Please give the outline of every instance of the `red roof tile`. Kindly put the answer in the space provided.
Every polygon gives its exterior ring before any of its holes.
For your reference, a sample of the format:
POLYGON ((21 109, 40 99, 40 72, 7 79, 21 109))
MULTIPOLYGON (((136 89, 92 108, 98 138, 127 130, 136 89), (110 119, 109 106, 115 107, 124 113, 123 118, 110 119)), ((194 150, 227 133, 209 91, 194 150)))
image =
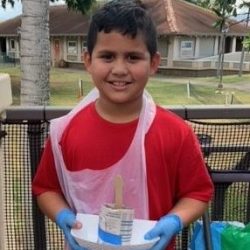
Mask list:
POLYGON ((5 21, 1 23, 0 24, 0 37, 2 36, 6 36, 6 35, 8 36, 13 35, 13 36, 17 34, 18 27, 22 26, 21 25, 21 19, 19 15, 18 17, 16 17, 12 19, 5 21))
MULTIPOLYGON (((143 0, 148 7, 157 26, 158 33, 161 35, 181 34, 188 35, 209 35, 218 34, 220 31, 212 26, 217 21, 217 17, 213 12, 181 0, 143 0)), ((50 7, 50 35, 82 35, 87 33, 89 17, 81 15, 79 12, 69 11, 64 5, 50 7)), ((21 23, 21 16, 8 20, 0 24, 0 36, 13 35, 17 34, 17 30, 21 23)), ((247 32, 244 25, 240 24, 231 25, 228 34, 243 35, 247 32)))
MULTIPOLYGON (((59 5, 55 6, 50 6, 50 33, 53 37, 53 35, 82 35, 87 33, 88 27, 88 22, 89 18, 87 16, 83 16, 80 12, 73 11, 68 9, 65 5, 59 5)), ((21 25, 21 15, 17 17, 4 22, 0 23, 0 36, 11 35, 16 35, 18 29, 21 25)))
MULTIPOLYGON (((158 32, 160 34, 174 34, 197 35, 207 35, 218 34, 219 30, 212 25, 218 20, 218 18, 215 13, 211 11, 182 0, 143 0, 149 7, 151 9, 152 15, 156 23, 158 32)), ((245 25, 239 24, 233 24, 229 29, 229 34, 242 35, 246 33, 245 25)), ((232 20, 231 24, 237 22, 232 20)))
POLYGON ((64 34, 81 35, 86 34, 88 30, 88 23, 89 18, 85 15, 85 16, 78 12, 70 10, 64 5, 60 5, 58 6, 54 6, 50 8, 50 34, 53 35, 66 35, 64 34))

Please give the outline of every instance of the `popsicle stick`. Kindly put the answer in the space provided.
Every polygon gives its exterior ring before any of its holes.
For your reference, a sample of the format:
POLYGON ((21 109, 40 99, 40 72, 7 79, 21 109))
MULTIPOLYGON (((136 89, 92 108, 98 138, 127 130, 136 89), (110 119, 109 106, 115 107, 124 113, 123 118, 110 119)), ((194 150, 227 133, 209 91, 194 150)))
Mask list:
POLYGON ((118 174, 115 178, 114 184, 115 192, 115 208, 118 209, 122 208, 123 202, 123 181, 121 176, 119 175, 118 174))

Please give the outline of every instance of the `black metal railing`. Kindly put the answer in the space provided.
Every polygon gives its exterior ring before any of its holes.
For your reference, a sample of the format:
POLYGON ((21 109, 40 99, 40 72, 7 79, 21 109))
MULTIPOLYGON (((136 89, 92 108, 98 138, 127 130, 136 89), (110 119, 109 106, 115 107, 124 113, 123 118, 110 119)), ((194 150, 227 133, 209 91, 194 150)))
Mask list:
MULTIPOLYGON (((4 163, 2 172, 2 186, 3 212, 4 223, 0 236, 4 243, 2 243, 3 250, 12 250, 16 249, 23 250, 56 250, 63 249, 63 238, 61 233, 52 222, 43 216, 31 194, 31 182, 33 177, 43 149, 43 145, 49 131, 49 123, 50 119, 66 114, 72 108, 38 107, 33 108, 27 107, 10 107, 6 113, 6 119, 1 120, 1 128, 2 144, 1 149, 3 153, 4 163)), ((200 142, 206 163, 215 184, 215 194, 208 211, 209 217, 213 220, 234 220, 248 223, 250 218, 250 190, 249 186, 250 178, 250 106, 180 106, 174 107, 167 107, 186 120, 193 128, 200 142)), ((182 234, 177 239, 176 250, 186 250, 192 233, 192 226, 184 230, 182 234)))

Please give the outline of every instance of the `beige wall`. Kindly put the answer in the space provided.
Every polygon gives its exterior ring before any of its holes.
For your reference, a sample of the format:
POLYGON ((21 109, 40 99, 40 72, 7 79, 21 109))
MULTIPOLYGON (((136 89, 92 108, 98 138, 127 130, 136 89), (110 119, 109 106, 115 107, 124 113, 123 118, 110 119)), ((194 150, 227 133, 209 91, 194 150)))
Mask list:
POLYGON ((200 58, 209 57, 214 55, 215 39, 215 37, 201 37, 200 40, 200 52, 198 56, 198 58, 200 58))

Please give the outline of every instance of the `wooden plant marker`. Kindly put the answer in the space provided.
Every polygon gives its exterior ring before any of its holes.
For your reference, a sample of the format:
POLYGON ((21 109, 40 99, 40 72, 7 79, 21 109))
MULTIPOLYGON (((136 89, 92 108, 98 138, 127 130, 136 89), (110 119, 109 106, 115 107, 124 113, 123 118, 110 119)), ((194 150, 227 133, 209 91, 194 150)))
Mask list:
POLYGON ((117 209, 121 209, 123 206, 123 181, 121 176, 119 175, 118 174, 115 178, 114 182, 115 196, 115 204, 114 208, 117 209))

